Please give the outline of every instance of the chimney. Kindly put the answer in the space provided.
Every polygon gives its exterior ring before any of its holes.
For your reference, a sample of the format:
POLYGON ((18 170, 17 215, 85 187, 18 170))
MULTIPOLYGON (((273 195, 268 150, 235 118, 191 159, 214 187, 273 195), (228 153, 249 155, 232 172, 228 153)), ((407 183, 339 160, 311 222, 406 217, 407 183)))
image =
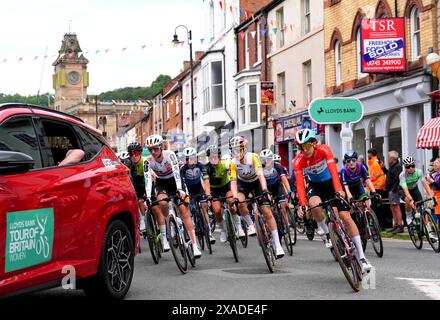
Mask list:
POLYGON ((183 70, 186 70, 190 68, 190 61, 184 61, 183 66, 183 70))
POLYGON ((202 55, 203 57, 204 52, 202 51, 196 51, 195 54, 195 61, 197 61, 201 60, 202 55))

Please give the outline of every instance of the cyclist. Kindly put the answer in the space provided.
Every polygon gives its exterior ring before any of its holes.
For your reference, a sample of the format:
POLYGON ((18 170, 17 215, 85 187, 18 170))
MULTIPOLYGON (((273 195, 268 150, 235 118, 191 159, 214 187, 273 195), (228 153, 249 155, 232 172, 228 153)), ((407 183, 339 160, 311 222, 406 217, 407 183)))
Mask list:
MULTIPOLYGON (((291 188, 289 182, 287 178, 287 170, 281 164, 274 162, 274 156, 271 150, 265 149, 260 152, 260 157, 268 189, 270 191, 271 195, 277 197, 277 196, 288 195, 288 196, 292 194, 291 188)), ((287 204, 285 198, 277 200, 280 204, 281 210, 285 217, 289 223, 289 217, 286 210, 287 204)))
MULTIPOLYGON (((180 170, 180 174, 187 188, 189 195, 193 197, 199 195, 203 197, 200 202, 203 213, 207 222, 209 222, 209 217, 207 209, 207 203, 205 197, 205 193, 206 189, 205 184, 209 177, 207 173, 204 165, 197 161, 197 150, 191 147, 183 149, 183 158, 185 159, 185 163, 180 170)), ((215 244, 215 239, 212 235, 209 227, 209 235, 211 244, 215 244)))
MULTIPOLYGON (((437 220, 440 216, 440 158, 437 158, 433 163, 433 169, 431 173, 426 177, 426 181, 431 185, 431 189, 435 198, 436 198, 435 215, 437 216, 437 220)), ((439 223, 439 227, 440 225, 440 221, 439 223)))
MULTIPOLYGON (((344 156, 344 162, 345 164, 341 171, 341 180, 344 187, 349 203, 352 199, 356 200, 360 200, 367 196, 366 190, 364 188, 364 182, 370 190, 374 195, 376 192, 375 188, 370 179, 367 168, 362 162, 358 161, 358 155, 356 151, 348 151, 344 156)), ((370 207, 369 201, 367 201, 367 206, 370 207)))
MULTIPOLYGON (((233 158, 231 162, 231 190, 235 198, 235 202, 244 201, 249 194, 253 192, 257 197, 261 195, 269 195, 266 182, 260 161, 258 155, 254 153, 246 153, 247 140, 241 136, 235 136, 230 141, 230 148, 232 152, 233 158)), ((267 197, 259 200, 260 207, 272 236, 273 244, 275 248, 275 253, 277 258, 282 258, 284 255, 284 251, 280 244, 276 221, 273 216, 270 206, 270 201, 267 197)), ((239 203, 239 211, 248 226, 248 235, 255 235, 256 232, 246 203, 239 203)))
MULTIPOLYGON (((152 200, 152 179, 153 173, 156 177, 155 184, 155 194, 153 199, 161 200, 177 194, 179 195, 178 208, 183 222, 189 233, 193 247, 194 257, 201 258, 201 252, 197 245, 194 227, 186 202, 187 196, 183 188, 182 181, 180 175, 177 158, 174 152, 167 150, 163 150, 163 140, 161 136, 157 135, 151 135, 146 140, 146 144, 151 154, 144 162, 146 193, 148 200, 152 200)), ((168 214, 168 206, 166 202, 161 202, 152 208, 157 220, 160 229, 162 242, 164 250, 169 250, 169 244, 166 238, 166 233, 165 218, 168 214)))
POLYGON ((277 154, 273 154, 273 161, 276 163, 280 164, 282 168, 285 172, 285 175, 289 184, 290 189, 291 191, 290 196, 293 201, 295 197, 296 183, 294 175, 290 176, 289 171, 286 167, 281 164, 281 156, 280 156, 277 154))
POLYGON ((143 232, 146 230, 145 221, 143 217, 146 209, 144 204, 145 190, 145 186, 144 173, 142 153, 143 147, 138 142, 133 142, 128 145, 127 152, 129 156, 128 162, 126 159, 123 163, 130 169, 129 174, 138 199, 138 206, 141 214, 140 221, 140 231, 143 232))
MULTIPOLYGON (((298 212, 301 219, 307 211, 308 206, 315 207, 323 201, 334 197, 337 192, 343 198, 345 195, 342 189, 337 169, 332 152, 327 145, 318 143, 315 133, 309 129, 302 129, 297 132, 295 141, 301 151, 293 161, 293 165, 297 184, 297 189, 300 206, 298 212), (303 170, 308 175, 309 183, 309 188, 306 196, 303 170)), ((351 217, 347 204, 342 201, 335 201, 334 205, 339 213, 339 216, 344 224, 356 247, 362 266, 362 271, 365 272, 371 270, 372 266, 365 257, 358 229, 351 217)), ((325 243, 327 248, 332 248, 329 237, 329 230, 322 209, 318 207, 312 210, 312 214, 320 227, 326 235, 326 239, 325 243)))
MULTIPOLYGON (((408 156, 403 159, 404 170, 399 176, 400 186, 403 190, 404 194, 406 217, 408 227, 412 221, 412 209, 416 209, 415 204, 413 203, 423 200, 423 198, 417 184, 421 180, 427 195, 432 198, 433 196, 432 190, 431 190, 427 181, 422 179, 422 170, 415 168, 415 160, 412 156, 408 156)), ((429 230, 429 235, 432 240, 437 240, 435 234, 432 230, 429 230)), ((420 217, 420 213, 416 212, 416 217, 420 217)), ((431 225, 427 224, 430 229, 431 225)))
POLYGON ((127 152, 121 152, 118 157, 119 159, 123 164, 129 168, 130 168, 130 154, 127 152))
MULTIPOLYGON (((221 159, 221 149, 216 145, 210 145, 207 149, 206 154, 209 161, 206 166, 206 170, 209 178, 205 185, 208 199, 211 200, 213 213, 221 231, 220 238, 220 242, 225 243, 227 239, 225 228, 223 224, 222 209, 221 203, 219 199, 226 196, 232 215, 237 215, 237 211, 233 205, 233 194, 230 187, 230 178, 229 174, 230 168, 230 160, 221 159)), ((235 222, 237 232, 239 237, 243 237, 245 236, 239 217, 236 217, 235 222)))

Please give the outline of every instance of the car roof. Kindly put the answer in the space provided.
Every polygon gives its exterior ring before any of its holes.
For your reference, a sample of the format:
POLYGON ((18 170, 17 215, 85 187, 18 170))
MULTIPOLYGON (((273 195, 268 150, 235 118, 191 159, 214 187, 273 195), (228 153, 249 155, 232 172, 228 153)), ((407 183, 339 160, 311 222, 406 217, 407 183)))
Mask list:
POLYGON ((16 114, 33 114, 42 116, 46 115, 51 117, 70 122, 77 124, 102 137, 102 131, 91 126, 87 124, 81 119, 72 115, 63 112, 50 109, 46 107, 36 105, 20 103, 5 103, 0 105, 0 122, 9 117, 16 114))

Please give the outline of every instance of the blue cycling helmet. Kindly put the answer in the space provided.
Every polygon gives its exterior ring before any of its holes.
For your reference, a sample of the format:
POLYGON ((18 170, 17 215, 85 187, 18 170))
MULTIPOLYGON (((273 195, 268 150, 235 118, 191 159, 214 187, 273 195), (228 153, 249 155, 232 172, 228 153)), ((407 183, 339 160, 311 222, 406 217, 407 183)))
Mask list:
POLYGON ((310 129, 306 128, 306 129, 299 130, 296 134, 295 140, 296 144, 300 144, 299 145, 309 142, 312 139, 316 141, 316 135, 314 131, 310 129))

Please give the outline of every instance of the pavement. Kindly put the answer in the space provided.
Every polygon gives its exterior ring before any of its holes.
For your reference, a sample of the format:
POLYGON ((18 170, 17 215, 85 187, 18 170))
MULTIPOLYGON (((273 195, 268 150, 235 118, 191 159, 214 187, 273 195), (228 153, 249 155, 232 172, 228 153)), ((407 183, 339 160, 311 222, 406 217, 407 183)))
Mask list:
MULTIPOLYGON (((155 265, 151 257, 146 240, 142 240, 142 253, 135 258, 135 272, 130 290, 125 299, 130 300, 249 300, 305 300, 314 299, 359 300, 408 299, 413 300, 440 299, 440 271, 439 267, 440 255, 434 252, 426 242, 421 250, 417 250, 409 240, 384 239, 384 258, 378 258, 369 243, 365 254, 374 267, 360 292, 356 293, 351 289, 338 264, 319 238, 311 242, 300 234, 292 256, 287 256, 276 261, 275 272, 270 275, 256 237, 250 238, 248 248, 244 249, 239 243, 239 263, 234 262, 231 249, 227 244, 215 243, 212 256, 204 252, 202 259, 197 260, 196 267, 191 269, 184 275, 178 269, 170 252, 164 254, 159 264, 155 265)), ((47 299, 85 299, 83 291, 64 290, 57 288, 31 294, 28 298, 47 299)), ((220 239, 217 232, 215 238, 220 239)))

